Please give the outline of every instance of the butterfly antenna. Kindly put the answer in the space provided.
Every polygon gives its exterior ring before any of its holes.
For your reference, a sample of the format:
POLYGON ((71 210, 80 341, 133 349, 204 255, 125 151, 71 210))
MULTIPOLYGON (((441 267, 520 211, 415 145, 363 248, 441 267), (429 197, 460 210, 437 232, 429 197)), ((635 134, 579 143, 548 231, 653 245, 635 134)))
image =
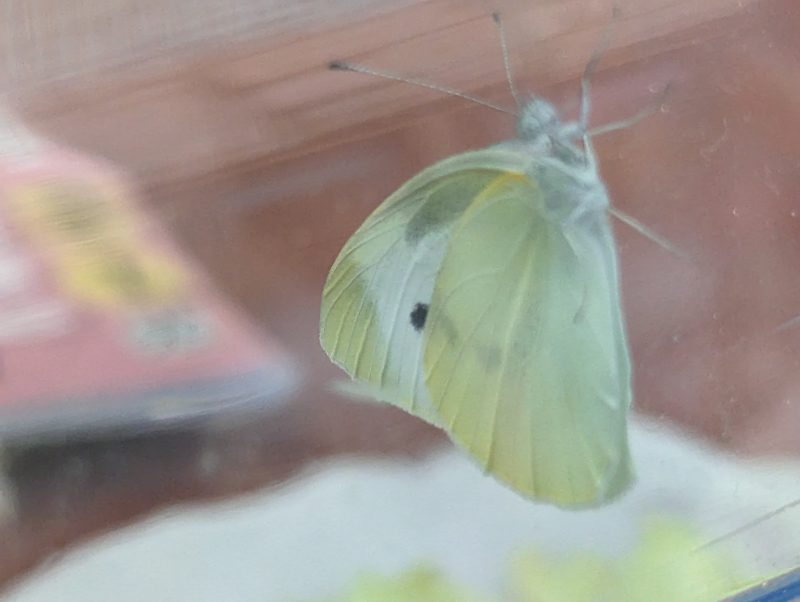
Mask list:
POLYGON ((508 48, 506 32, 500 12, 493 12, 492 17, 498 29, 506 78, 510 92, 519 111, 521 103, 512 73, 508 48))
POLYGON ((360 65, 337 60, 329 63, 329 69, 333 70, 348 71, 364 74, 381 78, 405 83, 439 92, 446 95, 460 98, 489 108, 507 114, 516 115, 516 112, 491 102, 463 92, 416 78, 402 76, 360 65))
POLYGON ((627 225, 642 235, 676 256, 693 263, 692 257, 679 249, 666 239, 655 232, 634 218, 615 208, 609 206, 608 210, 611 215, 627 225))
POLYGON ((587 132, 590 114, 591 104, 591 79, 610 44, 614 26, 620 13, 618 7, 614 6, 611 21, 605 27, 600 40, 592 54, 585 68, 581 78, 580 119, 579 124, 583 132, 587 132))
POLYGON ((614 25, 619 14, 619 8, 614 6, 611 20, 605 28, 600 41, 591 56, 585 68, 581 78, 581 85, 580 108, 579 127, 582 135, 588 169, 597 170, 597 162, 590 136, 588 131, 591 108, 591 79, 610 43, 614 25))

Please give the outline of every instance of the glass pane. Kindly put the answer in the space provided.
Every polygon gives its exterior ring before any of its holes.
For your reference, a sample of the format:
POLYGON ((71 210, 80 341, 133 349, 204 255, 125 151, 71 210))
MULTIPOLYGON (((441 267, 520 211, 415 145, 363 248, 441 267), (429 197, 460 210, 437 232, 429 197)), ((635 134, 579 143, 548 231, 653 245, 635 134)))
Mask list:
POLYGON ((717 600, 766 582, 748 601, 777 589, 792 600, 800 557, 800 276, 800 148, 796 68, 800 14, 792 0, 694 2, 658 0, 610 5, 586 1, 489 4, 424 0, 351 2, 209 1, 12 2, 1 9, 0 44, 0 434, 3 450, 1 578, 8 600, 378 601, 717 600), (381 202, 425 168, 448 157, 516 139, 510 144, 439 167, 404 190, 403 202, 379 215, 329 282, 323 345, 362 382, 354 387, 320 347, 320 310, 326 279, 341 249, 381 202), (591 117, 582 128, 581 78, 587 64, 591 117), (533 94, 557 106, 561 122, 553 122, 533 94), (630 355, 632 408, 625 410, 630 355), (635 477, 626 481, 626 440, 635 477), (506 71, 512 74, 521 109, 516 108, 506 71), (597 166, 581 135, 590 135, 597 166))

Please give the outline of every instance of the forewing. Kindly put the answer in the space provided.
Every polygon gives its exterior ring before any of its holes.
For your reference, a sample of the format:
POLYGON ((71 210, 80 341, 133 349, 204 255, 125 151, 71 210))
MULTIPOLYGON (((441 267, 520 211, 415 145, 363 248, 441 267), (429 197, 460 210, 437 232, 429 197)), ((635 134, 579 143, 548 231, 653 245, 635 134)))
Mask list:
POLYGON ((368 386, 362 389, 378 393, 381 400, 397 405, 434 424, 439 421, 432 411, 422 378, 422 347, 425 316, 452 227, 465 210, 497 176, 510 168, 521 168, 518 154, 488 149, 463 154, 441 162, 420 173, 382 203, 347 242, 330 271, 323 292, 320 334, 322 346, 331 358, 353 378, 368 386))
POLYGON ((626 412, 630 402, 629 366, 619 304, 615 254, 607 220, 596 214, 593 222, 566 227, 547 220, 542 205, 542 193, 529 177, 510 173, 464 212, 452 233, 437 278, 427 322, 424 361, 425 379, 435 410, 451 436, 481 462, 486 470, 527 496, 566 506, 585 506, 605 502, 626 489, 632 478, 627 445, 626 412))

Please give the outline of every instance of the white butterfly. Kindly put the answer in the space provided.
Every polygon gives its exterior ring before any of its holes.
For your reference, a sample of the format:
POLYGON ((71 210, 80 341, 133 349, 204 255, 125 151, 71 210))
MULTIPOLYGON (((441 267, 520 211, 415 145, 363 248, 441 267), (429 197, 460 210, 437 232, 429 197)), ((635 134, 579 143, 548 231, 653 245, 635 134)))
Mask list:
MULTIPOLYGON (((347 242, 331 269, 322 295, 321 342, 327 354, 355 380, 363 391, 441 427, 491 474, 528 497, 567 507, 599 505, 620 495, 633 481, 627 434, 627 414, 631 401, 631 369, 620 303, 617 260, 608 214, 610 209, 606 190, 598 174, 588 127, 590 74, 597 62, 594 58, 584 73, 581 121, 562 124, 553 105, 536 96, 523 106, 518 119, 517 138, 490 148, 459 154, 425 169, 383 202, 347 242)), ((337 63, 332 67, 398 78, 363 67, 337 63)), ((601 129, 624 128, 642 115, 601 129)))

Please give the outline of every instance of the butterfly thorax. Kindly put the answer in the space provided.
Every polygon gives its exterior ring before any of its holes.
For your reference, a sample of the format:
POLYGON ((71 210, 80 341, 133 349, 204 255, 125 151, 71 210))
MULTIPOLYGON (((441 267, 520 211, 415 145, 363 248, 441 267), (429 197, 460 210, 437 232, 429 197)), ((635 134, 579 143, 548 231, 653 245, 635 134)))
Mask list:
POLYGON ((585 150, 576 140, 580 140, 581 132, 578 123, 561 121, 557 111, 551 103, 537 96, 523 106, 517 125, 518 140, 513 144, 521 145, 521 149, 533 159, 528 175, 535 181, 544 194, 544 204, 548 214, 552 219, 563 225, 580 221, 593 214, 604 213, 608 205, 606 190, 592 163, 588 161, 585 150))

